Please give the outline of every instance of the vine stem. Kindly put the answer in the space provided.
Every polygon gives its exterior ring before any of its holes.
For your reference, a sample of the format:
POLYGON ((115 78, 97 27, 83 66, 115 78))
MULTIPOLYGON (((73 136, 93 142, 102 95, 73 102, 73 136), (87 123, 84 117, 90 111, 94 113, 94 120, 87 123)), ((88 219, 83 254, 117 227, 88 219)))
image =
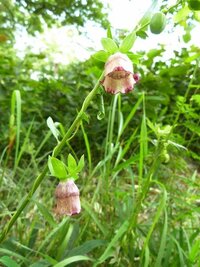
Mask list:
MULTIPOLYGON (((104 74, 103 71, 100 77, 92 90, 87 96, 84 101, 81 109, 74 120, 70 127, 62 139, 59 143, 55 148, 52 154, 53 154, 54 157, 58 156, 63 147, 65 146, 66 142, 69 138, 75 129, 79 127, 81 121, 82 121, 84 114, 90 103, 96 94, 98 90, 99 84, 103 77, 104 74)), ((0 243, 4 240, 14 224, 22 212, 30 201, 33 195, 37 189, 44 179, 48 171, 48 166, 47 163, 43 170, 36 178, 29 192, 19 207, 11 218, 5 226, 1 233, 0 238, 0 243)))

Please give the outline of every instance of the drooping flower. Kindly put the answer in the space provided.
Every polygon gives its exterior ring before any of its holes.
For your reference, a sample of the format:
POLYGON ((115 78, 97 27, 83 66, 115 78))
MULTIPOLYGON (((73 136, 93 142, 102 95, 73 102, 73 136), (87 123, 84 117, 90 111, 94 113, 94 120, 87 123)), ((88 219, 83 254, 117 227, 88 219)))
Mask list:
POLYGON ((66 215, 71 216, 80 213, 81 209, 81 205, 79 195, 80 195, 78 187, 76 185, 73 180, 70 179, 65 182, 60 182, 57 187, 55 191, 56 202, 55 213, 60 216, 62 215, 66 215))
POLYGON ((104 87, 106 92, 113 94, 122 93, 127 93, 133 90, 134 86, 134 85, 139 79, 139 78, 138 74, 134 74, 133 71, 133 65, 131 61, 128 57, 128 56, 119 52, 118 52, 109 57, 105 65, 105 71, 104 78, 101 82, 104 87))

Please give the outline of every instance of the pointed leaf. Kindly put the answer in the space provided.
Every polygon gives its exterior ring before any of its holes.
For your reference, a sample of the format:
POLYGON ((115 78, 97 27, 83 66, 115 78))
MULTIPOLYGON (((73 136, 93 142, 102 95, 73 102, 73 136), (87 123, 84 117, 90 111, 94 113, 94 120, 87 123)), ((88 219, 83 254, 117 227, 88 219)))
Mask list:
POLYGON ((34 200, 34 201, 36 204, 38 208, 38 209, 44 218, 49 224, 50 225, 53 227, 55 227, 57 225, 56 222, 55 222, 53 217, 46 206, 45 206, 41 203, 37 201, 34 200))
POLYGON ((65 259, 54 265, 54 267, 64 267, 71 264, 72 263, 80 261, 92 261, 92 259, 86 256, 78 255, 76 256, 75 256, 65 259))
POLYGON ((51 175, 52 175, 58 178, 59 179, 66 179, 67 175, 67 169, 65 164, 61 161, 54 157, 49 157, 48 162, 48 166, 51 173, 51 175))
POLYGON ((74 158, 70 153, 68 156, 68 168, 71 169, 76 169, 77 168, 77 164, 75 159, 74 158))
POLYGON ((81 116, 82 120, 87 121, 85 122, 89 123, 89 117, 87 113, 83 112, 81 116))
POLYGON ((115 235, 107 246, 105 250, 98 260, 97 261, 98 265, 99 264, 103 263, 106 259, 112 256, 112 248, 115 247, 118 241, 123 235, 127 230, 129 225, 128 221, 125 221, 117 231, 115 235))
POLYGON ((14 260, 7 256, 4 256, 0 258, 0 262, 4 264, 5 266, 10 267, 19 267, 21 266, 14 261, 14 260))
POLYGON ((105 50, 101 50, 92 55, 92 57, 96 59, 97 60, 104 62, 106 62, 109 56, 109 53, 104 51, 105 50))
POLYGON ((126 53, 129 58, 130 58, 133 63, 138 64, 141 57, 142 59, 143 55, 141 54, 135 54, 131 52, 128 52, 126 53))
POLYGON ((101 41, 103 48, 107 51, 112 54, 113 53, 117 52, 119 50, 117 44, 110 38, 102 38, 101 41))
POLYGON ((51 117, 48 117, 47 121, 47 125, 58 142, 59 140, 58 141, 59 132, 57 128, 56 128, 55 124, 52 119, 51 117))
POLYGON ((141 30, 139 31, 137 31, 136 35, 143 39, 145 39, 149 36, 148 35, 145 31, 141 30))
POLYGON ((83 169, 84 165, 84 155, 82 155, 78 163, 77 172, 79 172, 83 169))
POLYGON ((110 24, 107 29, 107 38, 113 39, 112 34, 112 33, 111 29, 110 24))
POLYGON ((132 33, 128 35, 124 38, 120 47, 120 52, 125 53, 129 51, 133 46, 134 43, 136 39, 136 35, 135 32, 132 32, 132 33))

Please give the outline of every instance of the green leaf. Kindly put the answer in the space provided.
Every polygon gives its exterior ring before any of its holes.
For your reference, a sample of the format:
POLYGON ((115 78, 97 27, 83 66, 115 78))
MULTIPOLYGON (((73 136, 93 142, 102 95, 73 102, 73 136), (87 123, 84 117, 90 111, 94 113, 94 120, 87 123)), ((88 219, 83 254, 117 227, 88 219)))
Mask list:
POLYGON ((183 40, 186 44, 187 43, 191 40, 191 36, 190 31, 187 31, 183 36, 183 40))
POLYGON ((85 122, 89 123, 89 115, 88 117, 87 113, 83 112, 81 116, 82 120, 87 121, 85 122))
POLYGON ((7 256, 4 256, 0 258, 0 262, 4 264, 5 266, 10 267, 19 267, 21 266, 14 261, 14 260, 7 256))
POLYGON ((58 138, 59 134, 59 132, 55 125, 55 124, 51 117, 48 117, 47 121, 47 125, 51 131, 54 137, 56 138, 57 142, 59 142, 58 138))
POLYGON ((190 121, 186 122, 183 124, 183 125, 189 129, 191 131, 195 133, 199 136, 200 136, 200 126, 193 122, 188 122, 190 121))
POLYGON ((74 158, 70 153, 68 156, 68 168, 71 169, 76 169, 77 168, 77 164, 75 159, 74 158))
POLYGON ((55 227, 57 225, 56 222, 55 222, 53 217, 46 206, 45 206, 39 202, 34 200, 34 204, 35 202, 37 206, 38 208, 38 209, 44 218, 49 224, 50 225, 53 227, 55 227))
POLYGON ((78 169, 77 171, 78 167, 76 161, 72 155, 70 153, 68 156, 68 164, 67 168, 69 173, 69 176, 75 179, 75 180, 78 179, 78 169))
POLYGON ((91 206, 87 202, 83 201, 82 200, 82 205, 84 209, 88 214, 89 215, 90 215, 93 221, 105 237, 106 235, 107 237, 108 231, 107 233, 107 228, 105 227, 103 222, 99 220, 98 216, 97 215, 91 206))
POLYGON ((99 111, 97 115, 97 119, 100 120, 102 120, 105 116, 105 112, 104 99, 102 93, 99 98, 99 100, 98 107, 99 111))
MULTIPOLYGON (((22 255, 17 253, 13 250, 11 250, 4 248, 0 248, 0 254, 3 255, 1 254, 5 255, 5 254, 13 256, 11 257, 16 257, 18 259, 27 263, 29 262, 26 257, 22 256, 22 255)), ((7 256, 2 257, 1 259, 5 257, 7 256)), ((17 265, 16 267, 18 267, 17 265)))
POLYGON ((194 262, 199 258, 200 254, 200 240, 196 240, 193 244, 191 250, 189 254, 189 259, 192 263, 196 263, 194 262))
POLYGON ((196 102, 198 105, 199 107, 200 105, 200 94, 196 94, 192 96, 191 99, 191 100, 196 102))
POLYGON ((154 267, 158 267, 162 266, 162 260, 164 257, 165 250, 166 246, 167 237, 168 223, 168 217, 167 212, 165 207, 164 213, 165 211, 164 222, 161 238, 160 243, 160 247, 158 251, 156 260, 155 265, 154 267))
POLYGON ((116 245, 118 241, 121 237, 127 230, 129 225, 128 221, 125 221, 117 231, 114 237, 113 238, 107 246, 107 247, 101 256, 98 260, 97 262, 98 264, 102 263, 108 258, 111 256, 111 249, 116 245))
POLYGON ((174 21, 176 23, 178 23, 182 21, 185 21, 190 12, 190 11, 187 5, 185 5, 185 6, 176 13, 175 12, 174 21))
POLYGON ((196 11, 194 12, 193 13, 194 17, 199 23, 200 21, 200 11, 196 11))
POLYGON ((153 123, 147 118, 146 117, 148 127, 156 134, 157 134, 157 131, 153 123))
POLYGON ((104 240, 91 240, 87 241, 81 245, 72 249, 69 253, 68 256, 82 255, 84 255, 88 253, 96 248, 101 246, 106 245, 107 242, 104 240))
POLYGON ((119 51, 117 44, 110 38, 102 38, 101 41, 102 45, 105 50, 111 54, 115 53, 115 52, 119 51))
POLYGON ((143 176, 144 166, 144 161, 146 157, 148 154, 148 134, 146 122, 145 102, 145 96, 143 92, 143 113, 141 125, 140 136, 140 146, 139 163, 139 177, 141 180, 143 176))
POLYGON ((112 33, 111 29, 110 24, 107 29, 107 38, 113 39, 112 34, 112 33))
POLYGON ((143 55, 139 54, 135 54, 131 52, 128 52, 126 53, 129 58, 130 58, 133 63, 138 64, 141 57, 142 59, 143 55))
POLYGON ((143 39, 145 39, 149 36, 148 35, 145 31, 141 30, 139 31, 138 32, 137 30, 136 35, 143 39))
MULTIPOLYGON (((151 226, 146 236, 143 247, 141 259, 143 257, 146 247, 147 246, 148 246, 149 241, 154 229, 160 218, 162 214, 166 209, 165 210, 167 203, 167 192, 164 185, 160 183, 157 181, 153 180, 152 183, 154 183, 158 185, 161 189, 162 190, 162 194, 160 194, 160 201, 158 207, 157 207, 155 216, 151 224, 151 226)), ((163 235, 161 241, 161 250, 159 250, 159 256, 160 258, 163 254, 163 250, 166 242, 166 233, 167 229, 164 229, 163 235)), ((166 225, 165 226, 166 228, 166 225)))
POLYGON ((101 50, 92 55, 92 57, 96 59, 97 60, 104 62, 106 62, 109 56, 109 53, 103 50, 101 50))
POLYGON ((49 264, 46 260, 40 260, 30 265, 30 267, 49 267, 50 266, 50 262, 49 264))
POLYGON ((74 262, 83 261, 87 261, 85 260, 90 261, 92 261, 92 259, 86 256, 81 256, 81 255, 79 256, 74 256, 66 259, 54 265, 54 267, 64 267, 74 262))
POLYGON ((132 33, 126 36, 123 40, 119 50, 121 51, 119 52, 125 53, 129 51, 133 46, 134 43, 136 39, 136 35, 135 32, 132 32, 132 33))
POLYGON ((150 256, 148 244, 145 249, 145 258, 144 267, 148 267, 150 262, 150 256))
POLYGON ((48 166, 51 173, 51 175, 52 175, 58 178, 59 179, 66 179, 67 177, 67 169, 65 164, 61 161, 54 157, 50 157, 50 155, 48 161, 48 166))
POLYGON ((82 155, 78 163, 77 172, 79 172, 83 169, 84 165, 84 155, 82 155))

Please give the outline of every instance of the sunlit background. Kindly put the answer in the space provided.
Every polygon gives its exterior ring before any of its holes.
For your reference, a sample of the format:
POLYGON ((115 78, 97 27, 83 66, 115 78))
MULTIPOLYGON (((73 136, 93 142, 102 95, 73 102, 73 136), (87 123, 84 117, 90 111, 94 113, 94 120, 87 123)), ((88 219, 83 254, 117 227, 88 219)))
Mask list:
MULTIPOLYGON (((81 32, 74 26, 69 26, 58 28, 54 27, 50 29, 46 28, 43 34, 38 34, 34 37, 29 35, 22 29, 19 30, 16 35, 16 46, 19 55, 23 56, 27 48, 31 49, 34 53, 49 52, 50 58, 56 63, 68 64, 73 61, 87 59, 95 51, 102 49, 100 39, 106 36, 106 31, 90 21, 86 23, 81 32)), ((191 39, 187 44, 183 41, 182 37, 184 33, 184 29, 178 26, 174 29, 173 26, 173 17, 167 16, 168 22, 166 28, 161 34, 157 35, 152 34, 149 30, 148 35, 150 36, 145 40, 137 38, 132 52, 142 50, 147 51, 160 45, 158 44, 164 44, 166 48, 166 51, 164 55, 166 58, 172 58, 174 50, 179 50, 183 47, 188 47, 192 44, 199 46, 200 24, 196 22, 195 28, 191 31, 191 39)), ((152 1, 150 0, 122 0, 124 1, 116 0, 112 1, 106 0, 102 0, 107 8, 108 6, 108 18, 113 29, 121 29, 131 31, 136 26, 138 22, 150 6, 152 1)), ((175 4, 176 0, 168 0, 168 6, 175 4)), ((159 9, 159 4, 156 11, 159 9)))

